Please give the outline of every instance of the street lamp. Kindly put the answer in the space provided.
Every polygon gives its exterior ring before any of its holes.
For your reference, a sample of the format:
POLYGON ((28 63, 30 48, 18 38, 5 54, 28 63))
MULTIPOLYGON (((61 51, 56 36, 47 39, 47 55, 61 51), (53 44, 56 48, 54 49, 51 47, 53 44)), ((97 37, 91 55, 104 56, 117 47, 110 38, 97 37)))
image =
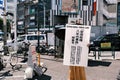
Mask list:
POLYGON ((6 45, 7 36, 7 32, 6 19, 6 0, 4 0, 4 10, 3 14, 5 14, 3 17, 4 30, 4 45, 6 45))
MULTIPOLYGON (((38 57, 38 64, 40 67, 40 53, 41 51, 39 38, 40 33, 39 30, 39 14, 38 16, 39 12, 39 2, 37 5, 37 22, 38 34, 38 44, 36 48, 37 49, 38 57)), ((44 33, 45 31, 45 2, 42 0, 44 9, 44 33)), ((40 26, 41 26, 41 25, 40 24, 40 26)))
MULTIPOLYGON (((38 44, 40 44, 39 37, 40 33, 39 28, 40 30, 39 25, 39 14, 38 16, 39 12, 39 2, 37 5, 37 22, 38 34, 38 43, 37 48, 37 52, 40 53, 39 49, 40 45, 38 44)), ((45 22, 45 15, 46 17, 45 12, 45 2, 42 0, 41 1, 43 2, 44 12, 44 33, 45 31, 45 25, 46 27, 45 22)), ((40 26, 41 26, 41 25, 40 24, 40 26)))

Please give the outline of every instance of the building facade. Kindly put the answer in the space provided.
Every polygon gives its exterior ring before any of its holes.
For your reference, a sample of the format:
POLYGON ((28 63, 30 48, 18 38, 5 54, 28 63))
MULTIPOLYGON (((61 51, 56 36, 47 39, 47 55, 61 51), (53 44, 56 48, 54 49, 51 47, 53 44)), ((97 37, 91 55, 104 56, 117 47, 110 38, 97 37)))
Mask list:
POLYGON ((38 4, 39 5, 35 4, 29 2, 33 0, 19 0, 18 4, 17 5, 17 33, 20 34, 24 34, 29 32, 30 31, 36 31, 38 26, 43 30, 49 29, 52 27, 50 26, 61 25, 66 25, 64 24, 69 23, 73 20, 74 21, 77 19, 81 19, 81 23, 85 25, 98 26, 116 26, 117 22, 117 4, 117 0, 44 0, 45 4, 43 2, 42 0, 39 0, 38 4), (44 12, 45 9, 45 14, 44 12), (44 6, 45 5, 45 8, 44 6))
POLYGON ((50 28, 50 14, 51 4, 51 0, 40 0, 36 3, 35 3, 31 0, 26 0, 24 1, 19 1, 19 3, 17 5, 17 16, 18 14, 17 19, 17 34, 26 34, 32 31, 38 31, 38 26, 40 30, 43 31, 50 30, 47 28, 50 28))
POLYGON ((72 20, 76 18, 79 19, 79 17, 82 21, 82 24, 89 25, 98 26, 102 26, 107 24, 108 25, 115 25, 117 20, 116 19, 117 15, 116 17, 117 13, 116 15, 117 7, 117 0, 53 0, 53 1, 52 5, 53 3, 52 10, 54 11, 54 15, 67 15, 69 19, 68 21, 69 22, 70 22, 69 20, 72 20))
POLYGON ((118 0, 117 9, 117 25, 119 28, 119 33, 120 31, 120 0, 118 0))

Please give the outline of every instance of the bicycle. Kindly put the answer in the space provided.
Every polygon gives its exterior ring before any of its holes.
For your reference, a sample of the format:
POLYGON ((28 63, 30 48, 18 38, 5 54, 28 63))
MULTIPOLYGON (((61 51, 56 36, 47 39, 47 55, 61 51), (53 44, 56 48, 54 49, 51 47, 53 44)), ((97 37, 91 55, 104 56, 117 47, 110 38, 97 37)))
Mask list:
POLYGON ((13 47, 10 46, 4 46, 3 48, 5 49, 3 51, 0 51, 0 61, 3 66, 4 69, 7 65, 9 63, 12 66, 12 70, 16 65, 18 63, 18 55, 17 55, 17 51, 14 50, 13 47), (7 53, 5 53, 5 55, 4 55, 4 52, 7 52, 7 53), (5 55, 6 55, 6 56, 5 55), (7 55, 8 55, 8 56, 7 55))
POLYGON ((31 42, 25 43, 27 42, 24 42, 20 45, 22 46, 19 46, 17 53, 18 54, 22 54, 24 61, 23 61, 24 63, 27 59, 29 49, 30 43, 31 42))
POLYGON ((5 68, 7 66, 8 62, 12 66, 12 69, 15 69, 17 65, 18 62, 19 54, 22 54, 22 55, 25 61, 27 61, 27 56, 28 54, 27 53, 29 51, 29 45, 31 44, 28 42, 27 44, 26 42, 23 42, 21 46, 16 45, 16 44, 14 45, 13 43, 12 45, 5 45, 5 46, 3 46, 3 50, 2 51, 0 51, 0 62, 3 66, 5 68), (7 58, 5 58, 7 56, 7 58), (6 55, 6 56, 5 55, 6 55), (8 55, 8 56, 7 55, 8 55))

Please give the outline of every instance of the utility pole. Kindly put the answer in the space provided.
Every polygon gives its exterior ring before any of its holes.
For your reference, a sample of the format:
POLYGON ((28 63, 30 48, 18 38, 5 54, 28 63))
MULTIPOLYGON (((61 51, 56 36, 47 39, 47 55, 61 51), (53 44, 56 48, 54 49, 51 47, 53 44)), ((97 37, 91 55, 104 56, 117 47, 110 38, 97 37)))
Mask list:
POLYGON ((43 4, 43 8, 44 12, 43 15, 44 13, 44 32, 45 32, 46 20, 46 9, 45 4, 46 4, 44 0, 41 0, 43 4))
POLYGON ((15 3, 14 16, 14 37, 16 43, 17 37, 17 26, 16 22, 17 18, 16 19, 17 9, 17 0, 15 0, 15 2, 13 3, 15 3))
POLYGON ((4 28, 3 27, 4 31, 4 45, 6 45, 7 39, 7 31, 6 18, 6 0, 4 0, 4 11, 3 15, 4 13, 3 20, 3 26, 4 28))
POLYGON ((38 58, 38 66, 40 66, 40 52, 39 47, 40 49, 40 43, 39 39, 40 33, 39 28, 40 30, 39 25, 39 3, 37 3, 37 22, 38 34, 38 41, 37 50, 38 56, 37 54, 38 58))
POLYGON ((45 6, 45 2, 43 1, 44 13, 44 33, 45 31, 46 21, 46 17, 45 19, 46 16, 46 12, 45 14, 46 9, 45 6))

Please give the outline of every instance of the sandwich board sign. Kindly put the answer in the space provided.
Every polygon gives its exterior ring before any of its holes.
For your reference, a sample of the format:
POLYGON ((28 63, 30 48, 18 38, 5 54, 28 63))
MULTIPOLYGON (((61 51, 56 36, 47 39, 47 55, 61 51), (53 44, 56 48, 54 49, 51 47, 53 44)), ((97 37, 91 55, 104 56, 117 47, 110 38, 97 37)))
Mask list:
POLYGON ((75 66, 82 66, 86 67, 88 63, 88 48, 87 44, 88 46, 90 39, 90 34, 91 26, 81 25, 72 25, 66 24, 65 40, 64 53, 64 59, 63 63, 64 65, 75 66))

